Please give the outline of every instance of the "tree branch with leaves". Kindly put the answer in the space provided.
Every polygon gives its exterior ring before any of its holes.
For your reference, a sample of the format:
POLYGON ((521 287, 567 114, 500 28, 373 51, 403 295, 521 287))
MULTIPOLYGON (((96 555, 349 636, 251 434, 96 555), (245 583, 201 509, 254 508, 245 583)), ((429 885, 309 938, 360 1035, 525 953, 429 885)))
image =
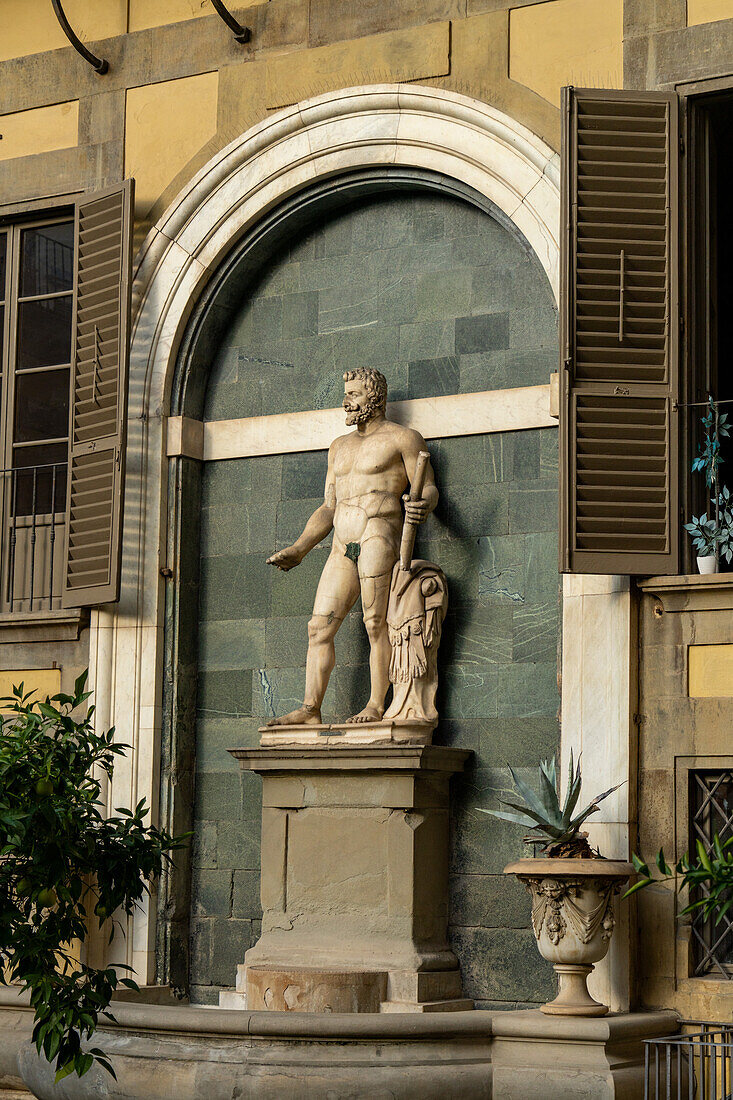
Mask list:
POLYGON ((709 851, 701 840, 697 841, 695 859, 686 852, 673 868, 667 862, 662 848, 657 854, 655 861, 659 876, 655 875, 644 860, 636 854, 632 855, 633 864, 640 877, 623 895, 627 897, 653 884, 678 878, 677 891, 685 889, 692 891, 695 896, 680 912, 680 916, 700 912, 705 920, 712 919, 716 927, 733 906, 733 836, 723 842, 716 832, 709 851))
POLYGON ((11 697, 0 700, 0 898, 0 984, 16 984, 30 993, 30 1002, 35 1014, 33 1040, 39 1053, 55 1064, 57 1081, 74 1072, 83 1077, 96 1060, 114 1076, 114 1070, 101 1049, 87 1045, 102 1018, 115 1020, 108 1007, 118 986, 138 988, 132 977, 120 977, 118 972, 132 969, 121 964, 97 968, 78 960, 72 945, 87 942, 93 922, 109 926, 109 943, 122 928, 119 916, 132 916, 173 851, 187 841, 144 822, 148 812, 143 799, 133 810, 119 807, 111 817, 104 812, 103 783, 113 777, 115 759, 130 747, 115 742, 115 730, 97 733, 93 725, 93 705, 77 718, 89 699, 84 672, 76 682, 73 695, 61 693, 41 702, 18 686, 11 697))

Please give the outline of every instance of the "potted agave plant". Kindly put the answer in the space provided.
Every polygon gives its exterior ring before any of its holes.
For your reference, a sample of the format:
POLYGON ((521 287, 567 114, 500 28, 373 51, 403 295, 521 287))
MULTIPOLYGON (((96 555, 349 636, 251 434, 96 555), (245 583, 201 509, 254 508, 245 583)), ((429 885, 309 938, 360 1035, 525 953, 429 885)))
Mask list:
POLYGON ((571 753, 567 792, 561 807, 558 796, 558 780, 555 759, 540 763, 538 794, 510 768, 517 795, 517 802, 501 801, 508 810, 483 810, 488 814, 532 830, 524 839, 526 844, 541 845, 541 855, 513 862, 504 869, 505 874, 514 874, 525 884, 532 897, 531 923, 541 956, 552 962, 559 979, 559 995, 540 1009, 549 1015, 602 1016, 609 1008, 593 999, 587 989, 587 978, 596 963, 606 955, 615 924, 613 900, 634 870, 631 863, 606 859, 592 849, 581 826, 618 785, 597 796, 583 809, 576 813, 581 787, 580 762, 575 767, 571 753))

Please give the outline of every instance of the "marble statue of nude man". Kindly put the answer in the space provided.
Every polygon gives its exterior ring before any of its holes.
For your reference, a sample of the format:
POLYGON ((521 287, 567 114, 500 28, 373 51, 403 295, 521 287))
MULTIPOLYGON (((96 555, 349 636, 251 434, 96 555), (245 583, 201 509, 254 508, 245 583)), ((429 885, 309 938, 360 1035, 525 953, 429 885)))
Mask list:
POLYGON ((407 495, 420 451, 426 448, 421 433, 386 419, 387 382, 383 375, 374 369, 361 368, 344 373, 346 423, 357 430, 336 439, 329 449, 324 503, 313 513, 296 543, 268 557, 267 562, 286 572, 296 565, 333 530, 332 549, 321 576, 308 629, 309 638, 303 707, 272 721, 268 725, 321 725, 321 705, 335 661, 334 638, 342 622, 361 594, 364 621, 370 644, 370 696, 365 708, 348 720, 357 723, 378 721, 383 717, 389 681, 390 646, 386 618, 392 570, 398 558, 404 513, 413 524, 422 523, 437 504, 438 494, 429 462, 421 500, 410 501, 407 495))

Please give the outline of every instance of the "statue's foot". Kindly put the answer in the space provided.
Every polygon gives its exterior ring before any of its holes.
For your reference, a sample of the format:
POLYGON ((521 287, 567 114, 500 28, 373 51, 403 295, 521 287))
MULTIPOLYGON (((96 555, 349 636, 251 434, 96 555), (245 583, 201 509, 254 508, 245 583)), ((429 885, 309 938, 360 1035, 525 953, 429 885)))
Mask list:
POLYGON ((372 704, 368 704, 365 708, 347 720, 347 724, 363 724, 373 722, 377 722, 381 720, 384 712, 384 708, 380 708, 372 704))
POLYGON ((322 723, 320 710, 310 705, 305 704, 300 708, 281 717, 271 719, 266 723, 267 727, 289 726, 296 725, 321 725, 322 723))

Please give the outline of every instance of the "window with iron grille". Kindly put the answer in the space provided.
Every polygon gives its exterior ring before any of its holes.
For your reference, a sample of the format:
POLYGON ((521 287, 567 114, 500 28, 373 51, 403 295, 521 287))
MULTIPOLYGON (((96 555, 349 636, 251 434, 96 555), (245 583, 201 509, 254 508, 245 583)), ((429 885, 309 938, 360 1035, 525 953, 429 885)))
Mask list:
POLYGON ((0 613, 39 613, 116 601, 119 581, 132 217, 132 180, 104 191, 83 196, 35 218, 12 218, 0 223, 0 613))
POLYGON ((3 460, 0 475, 0 513, 2 517, 2 585, 0 605, 3 611, 30 611, 59 608, 61 599, 67 484, 69 429, 69 407, 74 279, 74 218, 66 216, 13 225, 0 232, 0 261, 4 270, 3 288, 5 331, 1 369, 3 384, 0 405, 0 444, 3 460))
MULTIPOLYGON (((694 769, 689 772, 690 840, 690 853, 694 854, 699 840, 708 852, 712 851, 713 837, 717 834, 723 842, 733 836, 733 768, 694 769)), ((716 925, 713 919, 705 920, 701 914, 694 915, 691 924, 694 975, 733 979, 733 908, 716 925)))

